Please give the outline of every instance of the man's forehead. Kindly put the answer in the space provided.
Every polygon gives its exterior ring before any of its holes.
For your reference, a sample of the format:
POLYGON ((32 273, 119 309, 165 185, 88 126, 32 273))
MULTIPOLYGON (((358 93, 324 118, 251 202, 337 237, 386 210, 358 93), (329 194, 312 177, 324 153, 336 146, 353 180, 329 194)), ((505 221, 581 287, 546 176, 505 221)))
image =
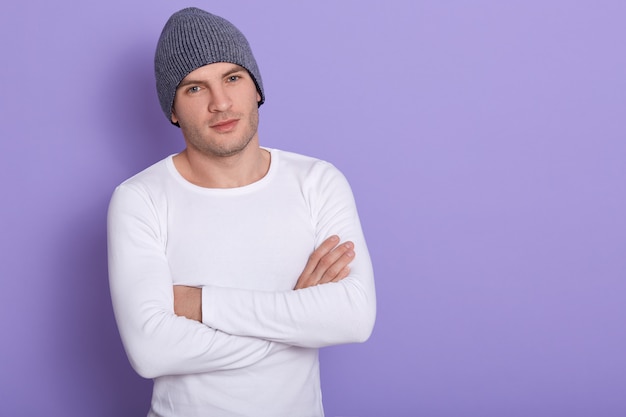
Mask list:
POLYGON ((191 72, 180 81, 179 87, 190 82, 190 81, 210 78, 223 77, 242 71, 247 71, 245 68, 239 65, 225 62, 218 62, 205 65, 198 68, 191 72))
POLYGON ((227 62, 217 62, 213 63, 207 64, 197 68, 188 74, 183 80, 183 81, 187 78, 194 75, 208 74, 219 75, 225 75, 239 71, 246 71, 246 69, 240 65, 227 62))

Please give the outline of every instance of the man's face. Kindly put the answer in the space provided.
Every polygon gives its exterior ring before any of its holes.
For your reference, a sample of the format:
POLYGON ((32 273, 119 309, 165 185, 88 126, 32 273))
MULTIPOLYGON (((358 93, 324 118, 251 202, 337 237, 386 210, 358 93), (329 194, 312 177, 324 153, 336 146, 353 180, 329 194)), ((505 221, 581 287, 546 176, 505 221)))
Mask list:
POLYGON ((260 98, 253 80, 248 72, 243 67, 229 63, 214 63, 199 68, 193 71, 182 80, 176 91, 172 116, 172 121, 179 124, 190 151, 198 151, 208 156, 223 157, 235 155, 245 149, 252 140, 258 141, 257 133, 258 123, 258 102, 260 98))

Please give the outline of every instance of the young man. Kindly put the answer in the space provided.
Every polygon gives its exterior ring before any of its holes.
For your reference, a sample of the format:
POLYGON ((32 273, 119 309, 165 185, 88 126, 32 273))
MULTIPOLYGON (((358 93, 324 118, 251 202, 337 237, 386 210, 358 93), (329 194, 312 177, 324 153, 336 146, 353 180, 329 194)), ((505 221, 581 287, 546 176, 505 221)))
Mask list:
POLYGON ((109 207, 108 224, 110 285, 115 314, 122 340, 133 367, 142 376, 155 379, 150 416, 189 417, 196 416, 323 417, 319 372, 318 347, 364 341, 369 337, 375 320, 375 294, 372 268, 350 187, 340 172, 329 163, 296 154, 260 147, 258 136, 258 107, 266 100, 259 70, 245 37, 229 21, 196 8, 186 8, 174 14, 165 25, 156 49, 155 70, 159 99, 166 117, 181 129, 186 147, 180 154, 169 156, 116 187, 109 207))

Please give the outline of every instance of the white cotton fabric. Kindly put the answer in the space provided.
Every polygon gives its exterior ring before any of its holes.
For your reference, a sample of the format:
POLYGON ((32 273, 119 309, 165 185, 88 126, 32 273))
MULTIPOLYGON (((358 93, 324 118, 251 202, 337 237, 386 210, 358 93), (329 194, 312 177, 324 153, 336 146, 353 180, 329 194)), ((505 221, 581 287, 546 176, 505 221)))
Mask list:
POLYGON ((309 157, 272 149, 270 169, 264 178, 247 186, 227 189, 211 189, 194 186, 179 175, 171 155, 116 187, 110 204, 108 218, 109 269, 112 300, 119 331, 132 366, 142 376, 155 379, 150 417, 196 416, 323 417, 318 356, 319 347, 367 340, 375 320, 375 293, 372 267, 351 190, 343 175, 329 163, 309 157), (312 251, 332 234, 354 242, 356 255, 349 277, 339 282, 298 290, 293 288, 312 251), (175 283, 203 287, 203 324, 174 315, 172 287, 175 283))

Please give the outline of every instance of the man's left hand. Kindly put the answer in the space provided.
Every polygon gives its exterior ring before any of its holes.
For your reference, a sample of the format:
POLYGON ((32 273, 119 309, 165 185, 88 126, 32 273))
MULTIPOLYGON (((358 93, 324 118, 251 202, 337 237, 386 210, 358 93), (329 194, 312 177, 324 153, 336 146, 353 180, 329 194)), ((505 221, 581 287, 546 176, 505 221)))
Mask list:
POLYGON ((173 287, 174 295, 174 311, 176 315, 201 322, 202 322, 202 289, 200 288, 180 285, 176 285, 173 287))

